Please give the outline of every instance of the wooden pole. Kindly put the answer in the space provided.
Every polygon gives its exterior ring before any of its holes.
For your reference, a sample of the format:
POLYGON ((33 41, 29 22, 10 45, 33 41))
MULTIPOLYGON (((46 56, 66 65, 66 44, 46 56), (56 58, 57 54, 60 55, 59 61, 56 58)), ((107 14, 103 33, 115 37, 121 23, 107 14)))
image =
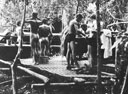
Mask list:
POLYGON ((12 84, 13 94, 17 94, 18 90, 17 92, 17 88, 16 83, 17 83, 16 79, 16 75, 17 65, 19 62, 18 61, 21 54, 22 48, 22 42, 23 28, 25 19, 26 7, 26 0, 24 0, 24 12, 22 21, 21 26, 21 34, 20 39, 21 37, 20 43, 17 54, 16 54, 13 64, 11 66, 12 80, 12 84))
MULTIPOLYGON (((98 84, 95 82, 86 82, 80 83, 82 82, 78 83, 74 82, 71 82, 67 83, 48 83, 50 84, 46 87, 53 87, 51 86, 56 87, 62 87, 60 86, 64 87, 65 85, 65 87, 70 86, 71 87, 76 85, 76 86, 80 85, 81 86, 96 86, 98 84)), ((45 84, 43 83, 34 83, 36 84, 32 84, 31 87, 31 88, 40 87, 45 87, 45 84)), ((102 85, 107 86, 111 86, 113 84, 111 83, 105 83, 102 85)))
POLYGON ((125 88, 126 90, 126 84, 127 80, 128 76, 127 78, 128 74, 128 65, 127 67, 124 79, 123 85, 121 91, 121 93, 119 94, 124 94, 125 88))
POLYGON ((108 25, 107 26, 107 27, 120 24, 128 24, 127 20, 126 22, 120 22, 112 23, 108 25))
POLYGON ((97 84, 98 82, 97 89, 97 94, 102 94, 101 83, 101 64, 100 51, 100 17, 99 13, 100 15, 99 10, 99 6, 100 0, 97 0, 96 3, 96 7, 97 5, 96 9, 97 13, 96 11, 97 15, 97 84))
POLYGON ((12 79, 12 86, 13 94, 17 94, 17 91, 16 82, 17 84, 16 79, 16 74, 15 67, 13 66, 11 66, 12 79))

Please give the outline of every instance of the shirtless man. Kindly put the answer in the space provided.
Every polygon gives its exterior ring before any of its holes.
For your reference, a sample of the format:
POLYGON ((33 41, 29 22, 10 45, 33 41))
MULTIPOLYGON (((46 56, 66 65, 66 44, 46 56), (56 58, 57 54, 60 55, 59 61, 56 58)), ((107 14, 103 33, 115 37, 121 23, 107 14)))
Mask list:
POLYGON ((42 21, 36 16, 39 15, 35 12, 33 12, 32 17, 30 20, 26 20, 25 23, 29 23, 30 25, 30 33, 31 31, 30 36, 30 41, 32 53, 33 59, 36 65, 37 63, 38 65, 39 56, 39 52, 38 54, 39 48, 39 42, 38 33, 37 35, 39 27, 42 23, 42 21))
POLYGON ((71 60, 72 60, 72 63, 75 63, 79 69, 79 65, 76 59, 76 56, 75 47, 76 49, 75 44, 75 39, 78 32, 79 31, 80 23, 81 22, 83 17, 82 16, 81 14, 77 14, 75 18, 74 19, 70 21, 69 26, 69 31, 67 36, 67 40, 68 44, 67 43, 68 48, 67 46, 67 52, 66 56, 68 64, 67 69, 71 69, 72 67, 70 63, 70 61, 71 60), (71 58, 72 59, 70 59, 70 56, 71 54, 71 58))
POLYGON ((48 57, 49 53, 49 46, 50 48, 49 44, 50 46, 49 41, 51 40, 49 40, 52 35, 52 33, 51 29, 49 25, 47 25, 47 19, 43 19, 42 23, 43 23, 39 28, 38 32, 39 36, 39 40, 41 53, 41 56, 46 56, 47 55, 48 57))
POLYGON ((11 36, 15 36, 16 37, 12 37, 12 41, 16 44, 17 42, 19 46, 21 39, 20 35, 21 37, 21 21, 18 21, 16 25, 15 33, 14 31, 11 35, 11 36))

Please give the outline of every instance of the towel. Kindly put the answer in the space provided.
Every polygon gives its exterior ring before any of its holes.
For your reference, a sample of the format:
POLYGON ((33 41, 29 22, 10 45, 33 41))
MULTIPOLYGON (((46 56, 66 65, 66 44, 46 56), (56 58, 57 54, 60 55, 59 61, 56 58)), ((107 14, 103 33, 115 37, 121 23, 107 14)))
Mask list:
POLYGON ((100 38, 101 39, 101 43, 102 43, 101 49, 104 49, 104 58, 108 58, 108 57, 112 56, 112 48, 111 50, 112 45, 111 36, 112 38, 111 30, 107 29, 104 29, 102 30, 103 32, 100 38))

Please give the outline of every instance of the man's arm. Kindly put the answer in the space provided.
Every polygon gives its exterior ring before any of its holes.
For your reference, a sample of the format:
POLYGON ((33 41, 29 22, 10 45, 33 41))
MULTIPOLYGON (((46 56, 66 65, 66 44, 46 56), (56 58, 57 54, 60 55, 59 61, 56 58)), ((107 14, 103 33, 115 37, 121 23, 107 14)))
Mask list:
POLYGON ((29 19, 28 19, 24 21, 26 22, 24 23, 31 23, 33 21, 29 19))
POLYGON ((74 24, 74 27, 76 31, 76 34, 78 34, 78 32, 82 32, 81 31, 77 24, 74 24))

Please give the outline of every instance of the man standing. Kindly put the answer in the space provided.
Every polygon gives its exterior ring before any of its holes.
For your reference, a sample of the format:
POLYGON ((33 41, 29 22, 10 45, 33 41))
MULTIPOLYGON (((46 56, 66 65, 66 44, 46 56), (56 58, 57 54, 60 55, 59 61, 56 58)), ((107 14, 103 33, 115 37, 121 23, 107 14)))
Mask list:
POLYGON ((57 16, 57 13, 55 17, 53 20, 52 24, 55 30, 54 29, 53 33, 61 33, 62 31, 62 15, 57 16))
POLYGON ((20 35, 21 37, 21 21, 18 21, 16 25, 15 31, 11 34, 11 36, 15 36, 11 38, 12 42, 14 42, 16 44, 17 42, 19 46, 21 39, 20 35))
POLYGON ((52 35, 52 32, 49 25, 47 25, 47 19, 43 19, 42 23, 44 23, 40 26, 39 27, 38 33, 39 37, 39 40, 41 53, 41 57, 42 56, 48 55, 47 56, 49 55, 49 46, 50 48, 49 44, 50 46, 49 41, 51 40, 49 40, 52 35))
POLYGON ((67 37, 67 41, 68 45, 67 43, 68 48, 67 46, 67 52, 66 56, 68 64, 67 69, 71 69, 72 67, 70 63, 70 60, 73 62, 71 63, 75 63, 79 69, 79 65, 76 59, 76 54, 75 50, 76 46, 75 48, 75 42, 76 36, 79 30, 80 25, 80 21, 81 22, 83 17, 82 16, 81 14, 77 14, 75 18, 74 19, 70 21, 69 26, 69 31, 67 37), (70 55, 71 55, 71 59, 70 59, 70 55))
POLYGON ((36 65, 37 63, 38 65, 39 56, 39 52, 38 54, 39 48, 39 40, 38 36, 37 32, 38 34, 39 25, 43 24, 42 23, 42 22, 38 17, 37 18, 38 14, 39 13, 33 12, 32 17, 30 20, 26 20, 25 22, 30 24, 30 33, 31 31, 30 36, 30 41, 32 53, 33 59, 36 65))

